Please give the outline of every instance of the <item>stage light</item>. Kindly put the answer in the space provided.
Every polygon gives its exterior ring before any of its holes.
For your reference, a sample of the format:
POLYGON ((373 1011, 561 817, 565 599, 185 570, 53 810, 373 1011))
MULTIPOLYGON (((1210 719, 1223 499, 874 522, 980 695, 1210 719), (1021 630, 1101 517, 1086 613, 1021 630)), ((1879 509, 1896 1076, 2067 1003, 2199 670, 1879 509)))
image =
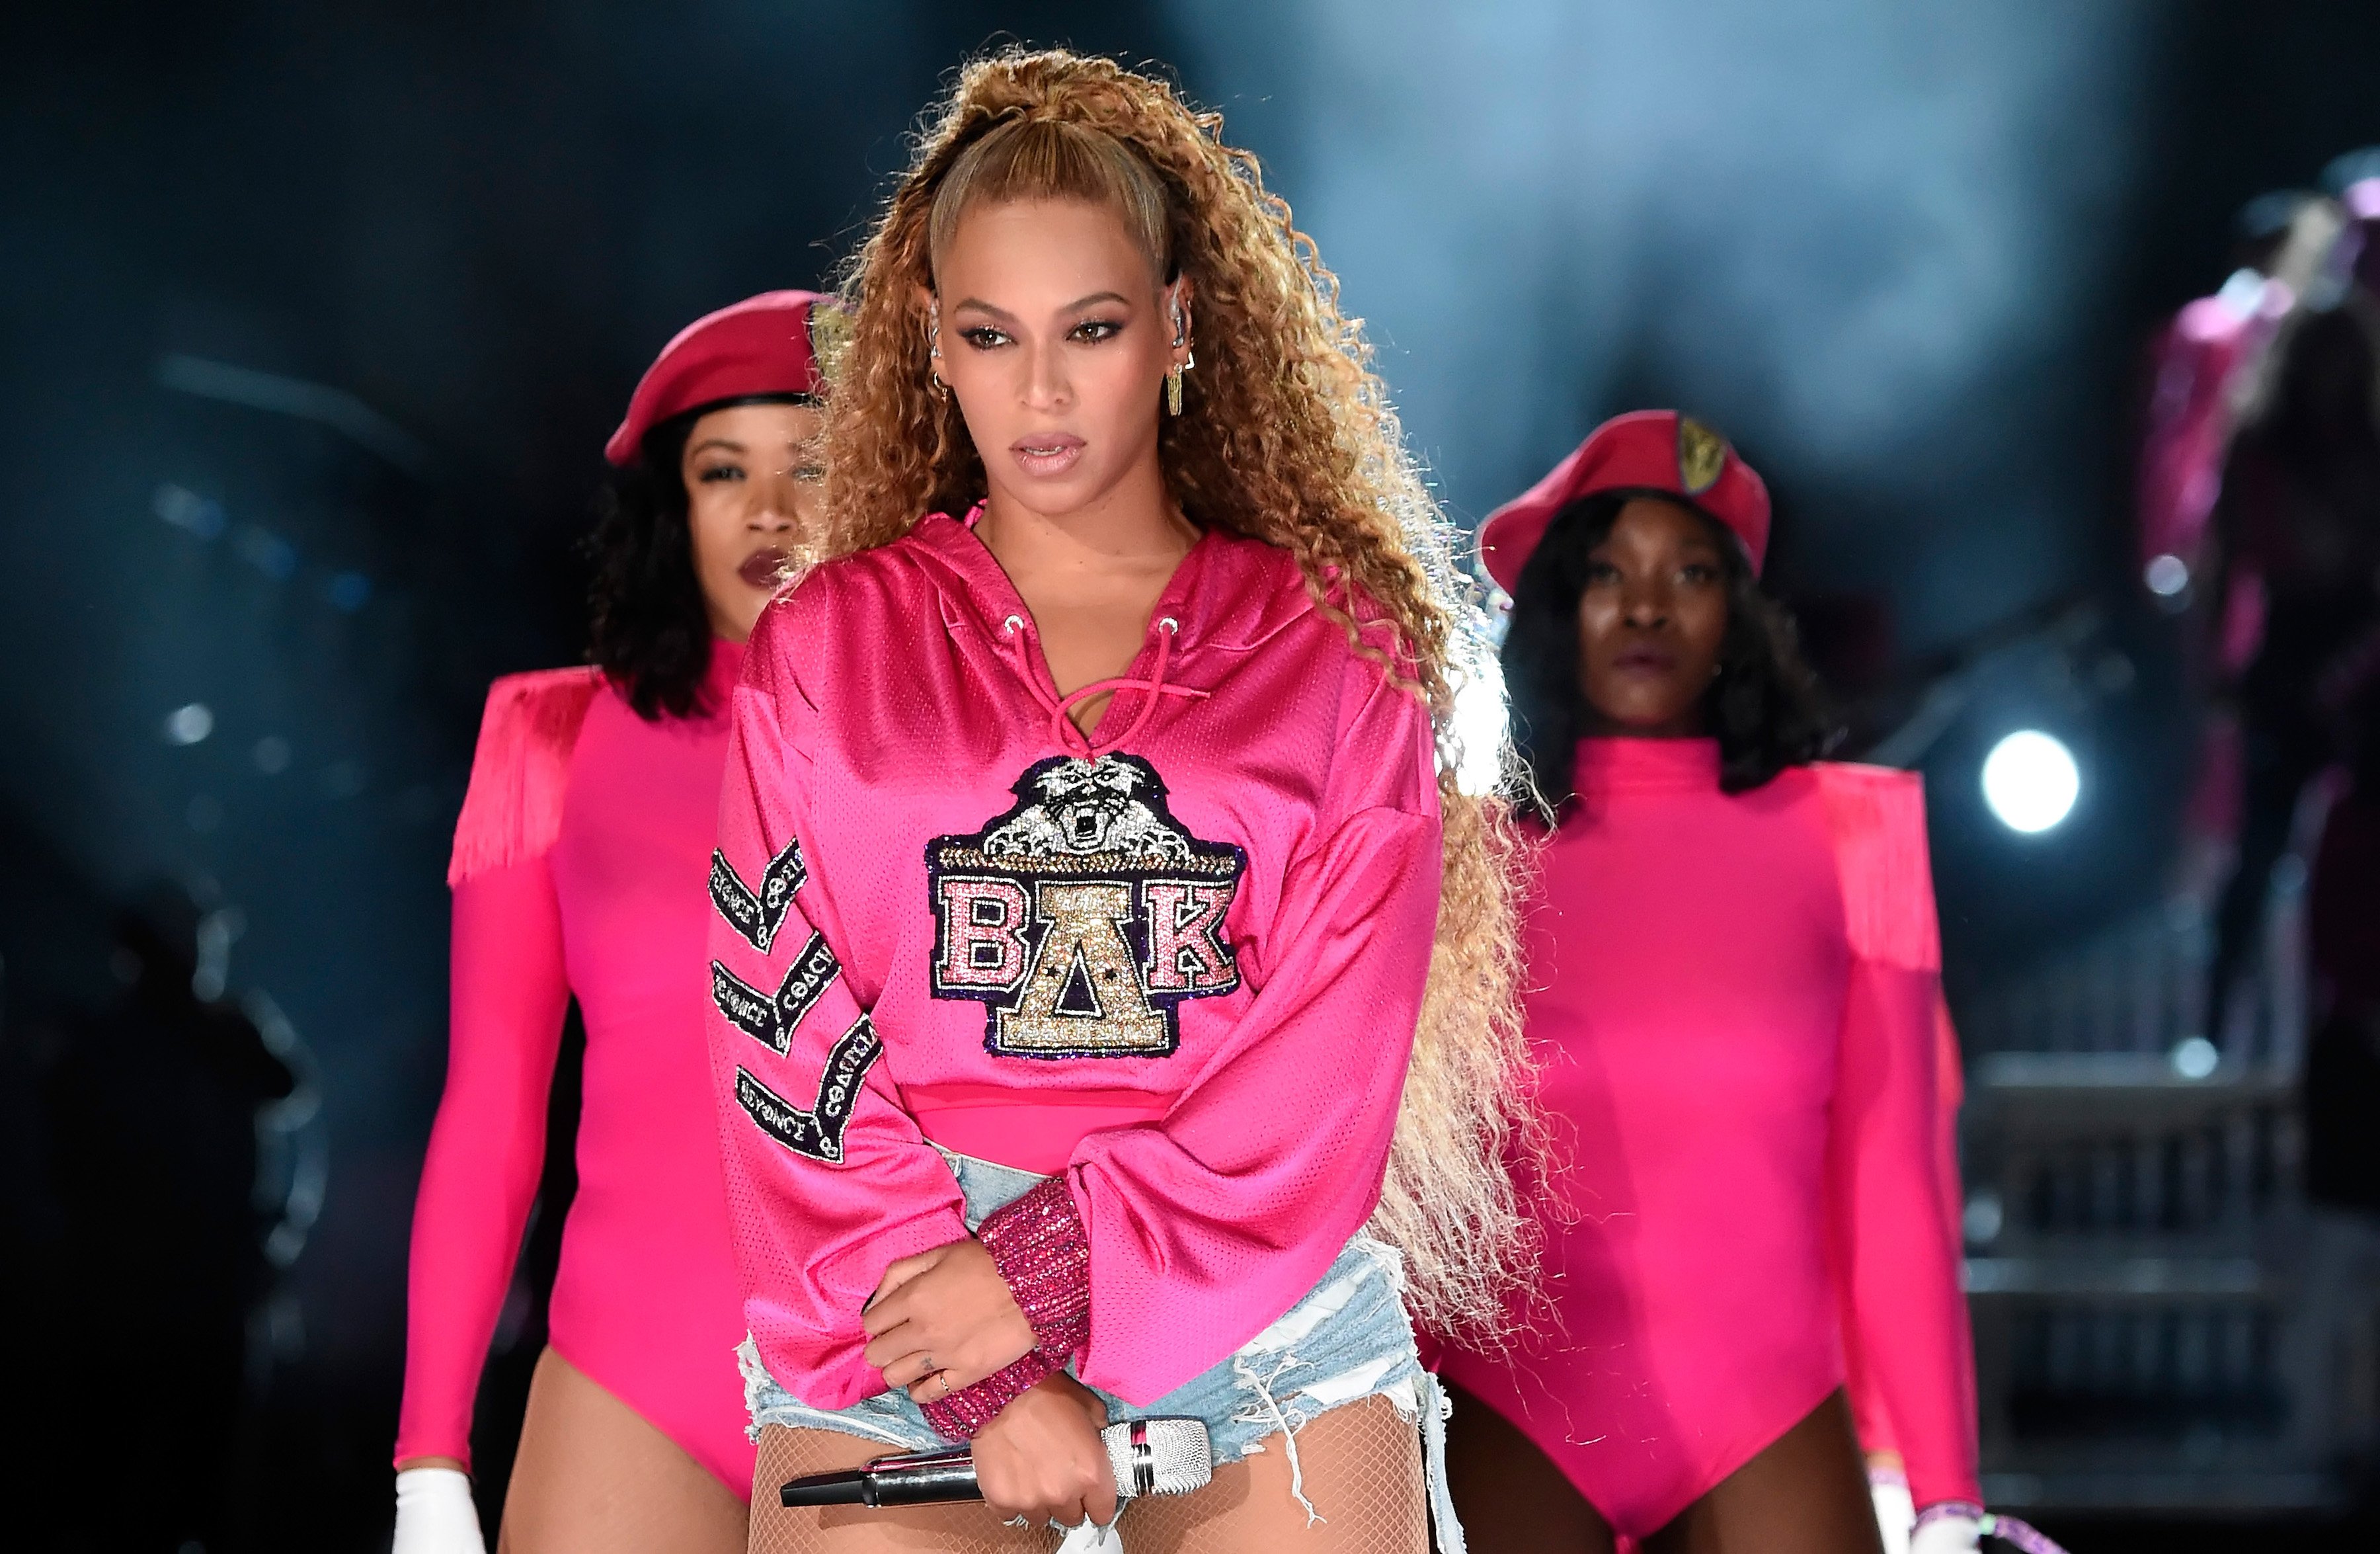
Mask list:
POLYGON ((1993 747, 1983 765, 1981 781, 1985 798, 1994 816, 2012 830, 2027 834, 2044 832, 2064 820, 2079 796, 2080 780, 2077 765, 2064 744, 2038 730, 2023 730, 2007 735, 1993 747))
POLYGON ((1999 1193, 1981 1189, 1966 1200, 1961 1219, 1962 1233, 1969 1245, 1988 1245, 1997 1240, 2004 1225, 2004 1207, 1999 1193))
POLYGON ((164 719, 163 733, 168 743, 180 746, 195 745, 206 739, 212 732, 215 720, 211 709, 203 703, 193 702, 176 709, 164 719))
POLYGON ((2220 1054, 2214 1044, 2203 1036, 2192 1036, 2178 1043, 2171 1051, 2170 1061, 2177 1074, 2184 1079, 2201 1080, 2212 1076, 2218 1063, 2220 1054))
POLYGON ((2170 553, 2161 553, 2151 559, 2145 565, 2143 576, 2146 587, 2158 597, 2168 599, 2178 595, 2188 587, 2191 576, 2189 567, 2180 558, 2170 553))

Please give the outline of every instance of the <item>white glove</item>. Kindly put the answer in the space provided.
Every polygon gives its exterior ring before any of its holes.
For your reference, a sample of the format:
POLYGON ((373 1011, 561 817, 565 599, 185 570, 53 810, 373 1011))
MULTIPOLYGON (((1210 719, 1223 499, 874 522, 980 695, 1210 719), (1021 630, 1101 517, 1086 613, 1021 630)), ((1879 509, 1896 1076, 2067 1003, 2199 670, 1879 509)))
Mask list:
POLYGON ((1870 1479, 1872 1499, 1879 1527, 1884 1554, 1912 1554, 1911 1541, 1915 1512, 1907 1483, 1896 1473, 1882 1476, 1872 1473, 1870 1479))
POLYGON ((1915 1529, 1909 1542, 1910 1554, 1973 1554, 1979 1548, 1981 1529, 1977 1519, 1963 1515, 1946 1515, 1932 1519, 1915 1529))
POLYGON ((395 1475, 396 1511, 392 1554, 486 1554, 468 1475, 450 1467, 419 1467, 403 1470, 395 1475))

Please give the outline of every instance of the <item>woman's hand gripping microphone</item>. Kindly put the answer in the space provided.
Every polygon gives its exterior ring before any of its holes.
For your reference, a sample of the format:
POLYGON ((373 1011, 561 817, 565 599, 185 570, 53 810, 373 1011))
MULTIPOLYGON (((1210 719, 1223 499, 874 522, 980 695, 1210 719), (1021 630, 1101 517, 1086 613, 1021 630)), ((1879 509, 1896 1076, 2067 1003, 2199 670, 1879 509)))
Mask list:
POLYGON ((1105 1526, 1116 1519, 1118 1501, 1115 1470, 1099 1432, 1108 1422, 1103 1402, 1068 1375, 1060 1371, 1045 1378, 1007 1404, 973 1439, 971 1450, 983 1499, 1006 1517, 1023 1516, 1030 1525, 1080 1526, 1087 1521, 1105 1526))

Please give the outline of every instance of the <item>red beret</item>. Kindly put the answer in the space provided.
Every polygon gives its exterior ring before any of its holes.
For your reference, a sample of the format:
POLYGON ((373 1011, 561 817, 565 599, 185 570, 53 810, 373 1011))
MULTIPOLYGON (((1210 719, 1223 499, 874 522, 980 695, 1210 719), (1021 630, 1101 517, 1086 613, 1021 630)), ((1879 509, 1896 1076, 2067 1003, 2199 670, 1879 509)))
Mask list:
POLYGON ((1533 488, 1493 512, 1479 529, 1480 554, 1490 576, 1508 594, 1513 591, 1524 565, 1557 513, 1572 501, 1598 492, 1621 490, 1667 495, 1722 524, 1742 541, 1755 576, 1763 564, 1770 523, 1770 502, 1765 483, 1719 435, 1698 421, 1670 409, 1630 412, 1606 421, 1533 488))
POLYGON ((625 419, 605 444, 605 457, 613 466, 625 467, 639 458, 643 437, 654 425, 702 406, 749 396, 816 393, 820 377, 811 337, 812 309, 822 301, 832 310, 832 301, 808 291, 783 290, 760 294, 707 315, 679 332, 662 350, 635 388, 625 419))

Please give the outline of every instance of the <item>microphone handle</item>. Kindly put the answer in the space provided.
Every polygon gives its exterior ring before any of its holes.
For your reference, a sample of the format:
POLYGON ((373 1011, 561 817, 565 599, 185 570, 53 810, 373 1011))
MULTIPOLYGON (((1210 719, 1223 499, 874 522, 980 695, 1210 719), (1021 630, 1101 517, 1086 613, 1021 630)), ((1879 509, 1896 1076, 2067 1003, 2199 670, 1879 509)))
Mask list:
POLYGON ((866 1503, 875 1508, 979 1500, 982 1496, 970 1451, 963 1447, 952 1451, 916 1455, 889 1463, 880 1461, 865 1472, 863 1482, 866 1503))
MULTIPOLYGON (((979 1501, 982 1498, 970 1447, 959 1446, 936 1451, 875 1458, 860 1469, 805 1475, 781 1485, 779 1501, 786 1507, 862 1504, 872 1507, 979 1501)), ((1176 1462, 1163 1488, 1159 1484, 1160 1451, 1152 1439, 1160 1426, 1178 1437, 1185 1426, 1196 1432, 1201 1463, 1209 1462, 1206 1426, 1196 1418, 1135 1419, 1109 1426, 1101 1431, 1120 1499, 1155 1493, 1178 1493, 1208 1482, 1208 1473, 1187 1474, 1188 1462, 1176 1462)), ((1169 1459, 1179 1459, 1187 1441, 1169 1439, 1169 1459)))

